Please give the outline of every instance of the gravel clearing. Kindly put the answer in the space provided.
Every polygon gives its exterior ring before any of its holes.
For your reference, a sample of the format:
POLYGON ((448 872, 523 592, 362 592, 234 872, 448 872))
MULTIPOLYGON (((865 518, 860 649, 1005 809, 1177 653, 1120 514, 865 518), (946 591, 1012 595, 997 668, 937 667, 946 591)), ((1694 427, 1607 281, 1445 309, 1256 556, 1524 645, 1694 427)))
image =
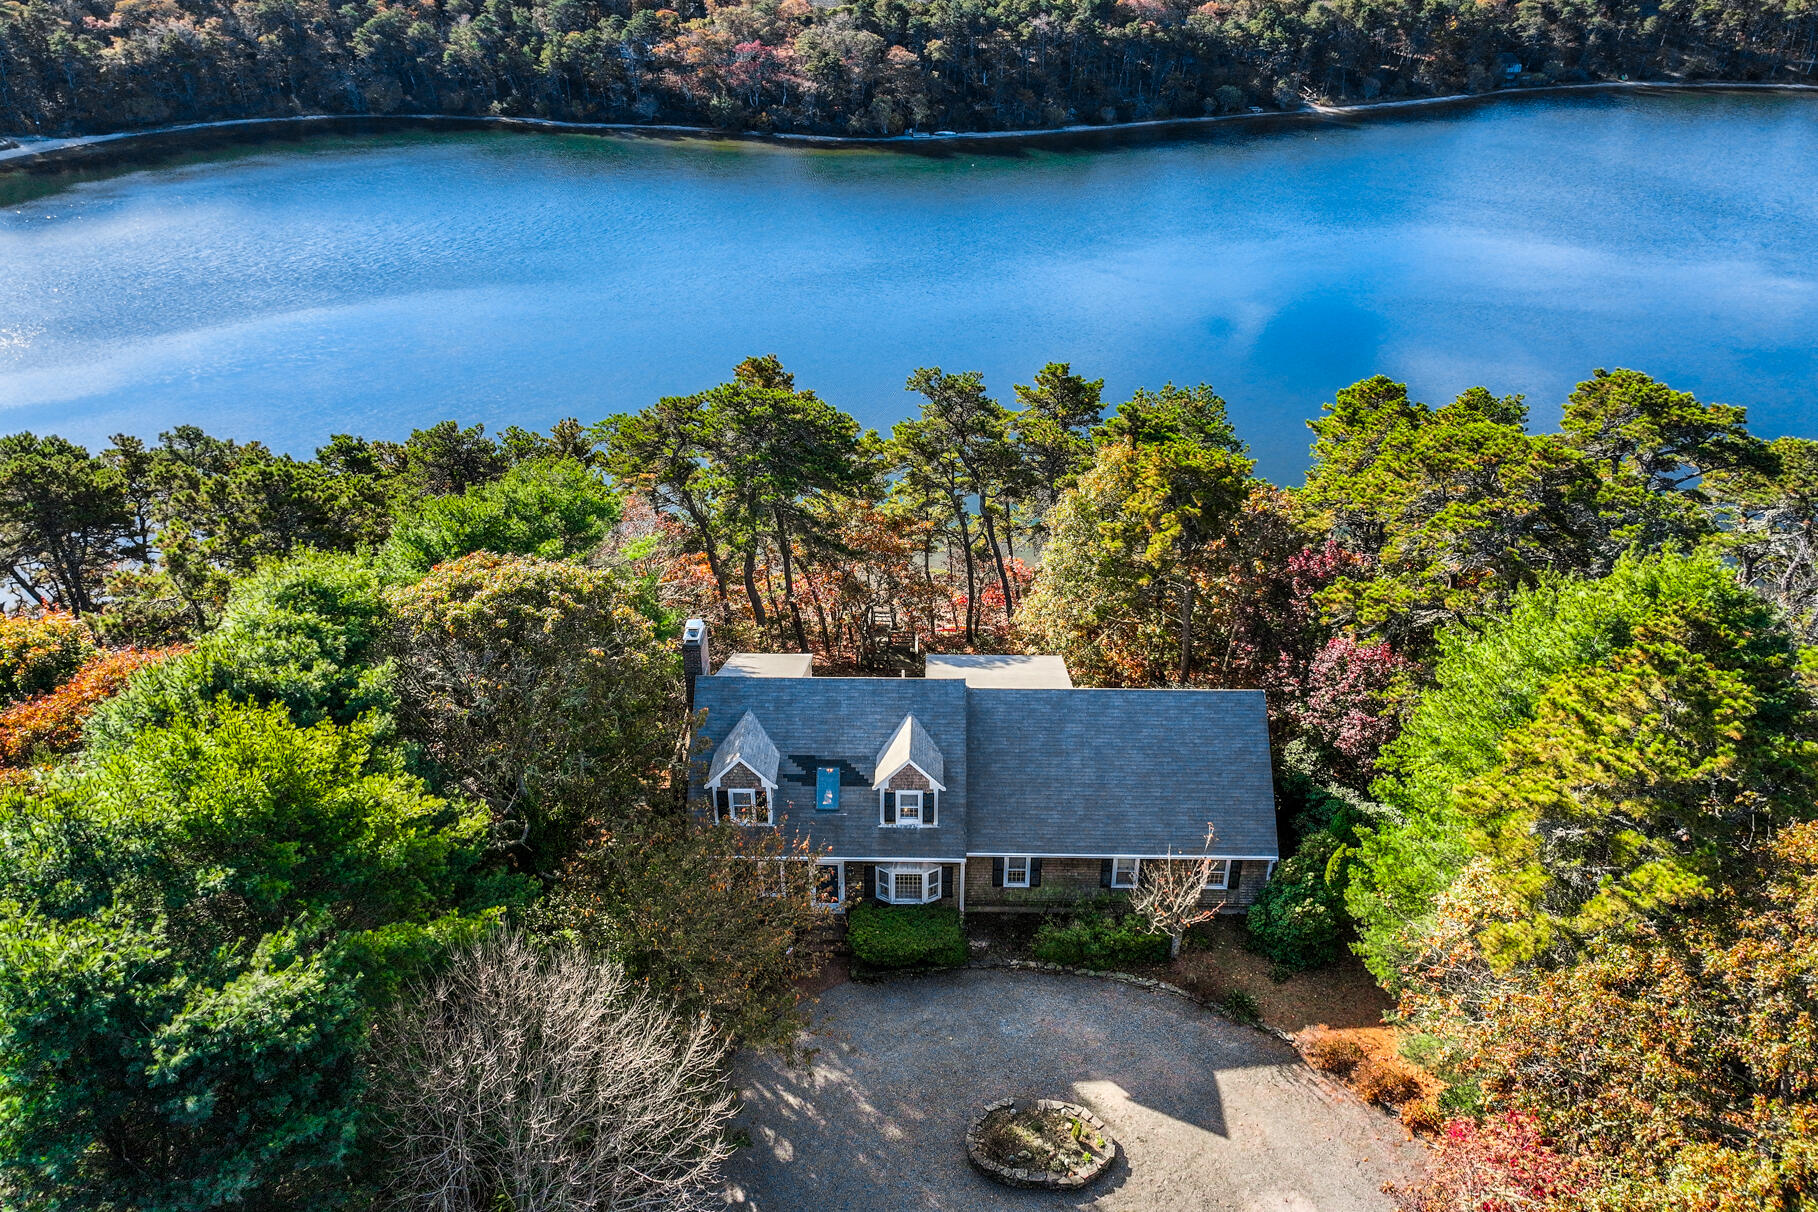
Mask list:
POLYGON ((835 987, 823 995, 807 1045, 816 1051, 807 1067, 792 1067, 775 1056, 742 1056, 735 1075, 746 1100, 739 1122, 753 1141, 729 1163, 726 1204, 768 1212, 882 1212, 903 1209, 973 1212, 1073 1208, 1152 1212, 1201 1209, 1240 1212, 1386 1212, 1394 1206, 1380 1187, 1414 1177, 1422 1151, 1394 1121, 1306 1067, 1289 1046, 1258 1031, 1237 1027, 1177 996, 1089 978, 967 969, 944 975, 835 987), (970 1170, 964 1152, 965 1126, 983 1105, 1001 1097, 1066 1099, 1087 1106, 1103 1118, 1123 1152, 1109 1173, 1084 1191, 1067 1193, 1006 1190, 970 1170))

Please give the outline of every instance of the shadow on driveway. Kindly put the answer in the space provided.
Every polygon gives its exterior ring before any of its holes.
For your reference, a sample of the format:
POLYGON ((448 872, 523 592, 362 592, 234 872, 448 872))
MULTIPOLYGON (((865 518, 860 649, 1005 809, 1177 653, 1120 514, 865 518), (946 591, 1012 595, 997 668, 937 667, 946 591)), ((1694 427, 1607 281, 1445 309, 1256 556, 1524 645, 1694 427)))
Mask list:
POLYGON ((726 1203, 767 1212, 1100 1208, 1131 1212, 1230 1209, 1246 1212, 1368 1212, 1393 1206, 1381 1184, 1412 1178, 1421 1152, 1390 1117, 1363 1105, 1307 1068, 1289 1046, 1259 1032, 1237 1027, 1176 996, 1088 978, 973 970, 883 983, 841 985, 823 995, 807 1045, 817 1051, 806 1068, 792 1068, 773 1056, 743 1056, 735 1073, 746 1102, 739 1122, 754 1142, 730 1162, 726 1203), (1089 1106, 1103 1118, 1122 1148, 1114 1169, 1085 1192, 1062 1194, 1003 1189, 976 1174, 965 1161, 965 1125, 984 1103, 1003 1097, 1063 1097, 1089 1106))

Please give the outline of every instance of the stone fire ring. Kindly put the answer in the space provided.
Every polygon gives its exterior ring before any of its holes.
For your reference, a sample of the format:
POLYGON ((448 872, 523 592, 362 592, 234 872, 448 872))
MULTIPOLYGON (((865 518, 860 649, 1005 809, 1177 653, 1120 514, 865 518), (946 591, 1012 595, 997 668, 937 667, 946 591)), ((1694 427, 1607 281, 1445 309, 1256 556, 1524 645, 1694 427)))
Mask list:
POLYGON ((1015 1099, 1002 1099, 987 1105, 972 1121, 967 1131, 966 1142, 969 1161, 980 1172, 1001 1183, 1014 1187, 1059 1190, 1071 1190, 1083 1187, 1101 1176, 1115 1161, 1119 1148, 1100 1118, 1082 1106, 1064 1101, 1040 1099, 1033 1104, 1033 1110, 1065 1112, 1077 1117, 1092 1127, 1105 1144, 1105 1150, 1087 1170, 1056 1174, 1003 1165, 985 1154, 980 1138, 984 1123, 994 1112, 1007 1109, 1014 1113, 1017 1107, 1015 1099))

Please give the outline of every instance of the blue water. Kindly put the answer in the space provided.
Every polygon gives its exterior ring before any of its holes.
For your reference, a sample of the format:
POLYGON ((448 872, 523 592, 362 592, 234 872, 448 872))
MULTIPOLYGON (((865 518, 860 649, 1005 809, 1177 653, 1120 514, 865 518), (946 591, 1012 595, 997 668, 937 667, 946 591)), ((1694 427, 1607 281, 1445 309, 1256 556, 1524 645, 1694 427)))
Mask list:
POLYGON ((55 431, 90 444, 185 422, 303 454, 339 430, 391 438, 442 418, 543 427, 568 414, 587 420, 721 381, 742 356, 774 351, 807 387, 883 428, 914 406, 901 382, 918 365, 981 370, 1002 397, 1050 358, 1106 380, 1109 399, 1163 380, 1212 382, 1267 475, 1296 482, 1306 464, 1306 420, 1338 387, 1378 371, 1408 380, 1421 398, 1440 401, 1473 384, 1528 394, 1538 427, 1555 423, 1563 396, 1596 366, 1634 365, 1711 399, 1746 405, 1758 433, 1818 432, 1818 102, 1797 96, 1699 95, 1522 100, 1418 120, 1316 127, 1120 149, 953 157, 487 133, 320 140, 222 153, 44 190, 17 185, 0 215, 0 429, 55 431))

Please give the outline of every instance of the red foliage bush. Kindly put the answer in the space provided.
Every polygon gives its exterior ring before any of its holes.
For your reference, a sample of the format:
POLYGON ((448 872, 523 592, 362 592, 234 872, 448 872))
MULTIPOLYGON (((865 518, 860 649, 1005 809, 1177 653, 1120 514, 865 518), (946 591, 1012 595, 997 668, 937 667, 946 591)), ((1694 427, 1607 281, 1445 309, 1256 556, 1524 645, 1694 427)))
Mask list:
POLYGON ((1532 1116, 1511 1112, 1477 1121, 1456 1118, 1445 1125, 1427 1184, 1399 1195, 1406 1212, 1524 1212, 1582 1191, 1587 1177, 1581 1164, 1554 1151, 1541 1136, 1538 1123, 1532 1116))
POLYGON ((35 754, 67 751, 80 743, 84 723, 99 704, 120 691, 133 671, 185 650, 180 646, 151 650, 131 648, 95 654, 65 682, 53 690, 0 711, 0 764, 16 767, 29 762, 35 754))
POLYGON ((1316 652, 1301 678, 1285 683, 1294 697, 1288 715, 1337 762, 1359 779, 1366 778, 1378 751, 1399 733, 1401 706, 1408 695, 1415 666, 1382 641, 1362 644, 1347 636, 1335 636, 1316 652))

